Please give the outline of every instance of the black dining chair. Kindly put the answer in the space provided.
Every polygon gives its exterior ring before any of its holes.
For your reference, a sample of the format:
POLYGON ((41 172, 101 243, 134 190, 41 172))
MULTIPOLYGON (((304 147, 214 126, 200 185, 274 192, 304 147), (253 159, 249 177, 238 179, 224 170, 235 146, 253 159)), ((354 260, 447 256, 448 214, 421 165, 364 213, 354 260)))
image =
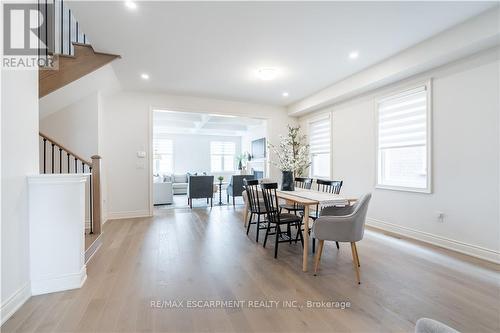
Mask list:
MULTIPOLYGON (((343 180, 327 180, 317 179, 316 182, 318 191, 322 192, 335 194, 339 194, 343 184, 343 180)), ((316 210, 310 213, 309 216, 314 222, 318 218, 320 214, 319 205, 316 205, 316 210)), ((312 245, 313 253, 315 252, 315 240, 313 237, 312 245)), ((336 244, 337 248, 339 249, 339 244, 337 241, 336 244)), ((310 232, 312 228, 309 228, 309 234, 310 232)))
MULTIPOLYGON (((321 192, 336 194, 339 194, 343 184, 343 180, 326 180, 318 179, 316 180, 317 186, 317 190, 321 192)), ((316 220, 319 216, 320 211, 319 210, 319 205, 316 205, 316 210, 311 213, 310 214, 310 218, 314 220, 316 220)))
POLYGON ((250 214, 246 232, 248 236, 250 229, 251 225, 256 225, 256 242, 260 241, 259 240, 259 234, 261 230, 267 230, 267 220, 261 221, 261 215, 267 215, 266 207, 264 201, 262 194, 259 190, 259 180, 253 180, 243 179, 243 186, 245 191, 244 195, 245 195, 248 201, 248 207, 250 211, 250 214), (253 221, 255 214, 257 217, 257 221, 253 221))
POLYGON ((278 198, 276 192, 278 185, 277 183, 262 183, 261 187, 267 214, 267 226, 265 238, 263 245, 264 249, 269 235, 275 235, 275 245, 274 258, 277 258, 279 243, 291 243, 293 239, 290 234, 291 226, 298 226, 297 231, 297 236, 295 239, 299 238, 303 247, 303 237, 301 227, 302 217, 288 213, 280 213, 279 209, 278 198), (285 231, 280 228, 287 226, 285 231), (270 230, 274 228, 274 232, 270 230))
MULTIPOLYGON (((295 187, 305 189, 311 189, 313 181, 313 178, 295 177, 294 182, 295 187)), ((289 213, 293 212, 296 216, 299 212, 304 212, 304 207, 305 206, 294 203, 292 204, 281 204, 280 207, 280 213, 283 209, 285 210, 289 213)))
POLYGON ((317 179, 316 183, 317 185, 317 190, 323 192, 337 194, 339 194, 344 181, 340 180, 327 180, 317 179))

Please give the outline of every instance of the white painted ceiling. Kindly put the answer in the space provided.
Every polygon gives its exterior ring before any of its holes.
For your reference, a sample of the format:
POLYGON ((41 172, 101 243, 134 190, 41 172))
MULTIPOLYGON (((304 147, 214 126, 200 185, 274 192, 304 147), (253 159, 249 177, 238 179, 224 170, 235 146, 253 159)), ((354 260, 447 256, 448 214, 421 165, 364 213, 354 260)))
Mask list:
POLYGON ((241 117, 201 113, 183 112, 159 110, 155 110, 153 114, 153 131, 155 135, 160 135, 165 133, 170 134, 196 134, 209 135, 232 136, 241 136, 247 134, 247 131, 254 129, 259 126, 265 126, 265 120, 241 117))
POLYGON ((134 11, 127 9, 122 1, 101 2, 71 2, 71 7, 82 29, 88 36, 96 50, 123 55, 122 59, 112 63, 118 78, 125 89, 150 91, 202 96, 277 105, 288 105, 461 22, 497 4, 496 2, 145 2, 136 1, 138 9, 134 11), (276 67, 281 72, 275 81, 260 81, 254 73, 260 67, 276 67), (347 55, 354 50, 359 51, 359 58, 351 61, 347 55), (150 74, 150 81, 141 80, 139 76, 144 72, 150 74), (290 93, 288 99, 281 96, 284 90, 290 93))

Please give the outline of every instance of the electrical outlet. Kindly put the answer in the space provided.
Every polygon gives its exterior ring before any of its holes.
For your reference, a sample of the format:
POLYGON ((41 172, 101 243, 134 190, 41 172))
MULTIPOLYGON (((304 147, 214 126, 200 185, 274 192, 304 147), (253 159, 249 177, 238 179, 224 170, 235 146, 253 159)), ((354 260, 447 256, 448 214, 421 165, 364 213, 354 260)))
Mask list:
POLYGON ((437 221, 442 223, 443 221, 444 223, 445 214, 442 212, 437 212, 436 215, 437 221))

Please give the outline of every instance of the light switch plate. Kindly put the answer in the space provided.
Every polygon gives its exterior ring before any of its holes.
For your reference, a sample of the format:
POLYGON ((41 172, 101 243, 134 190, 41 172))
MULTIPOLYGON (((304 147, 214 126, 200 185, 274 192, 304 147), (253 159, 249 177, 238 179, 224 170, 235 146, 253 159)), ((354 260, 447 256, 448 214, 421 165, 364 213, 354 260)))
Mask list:
POLYGON ((145 158, 146 156, 146 152, 144 151, 138 151, 137 153, 137 157, 140 158, 145 158))

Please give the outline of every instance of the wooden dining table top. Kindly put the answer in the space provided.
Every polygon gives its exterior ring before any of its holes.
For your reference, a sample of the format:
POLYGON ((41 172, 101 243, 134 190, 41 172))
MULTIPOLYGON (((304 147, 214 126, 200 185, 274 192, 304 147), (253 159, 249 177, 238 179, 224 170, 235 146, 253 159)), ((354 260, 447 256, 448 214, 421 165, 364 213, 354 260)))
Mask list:
POLYGON ((357 200, 353 198, 348 198, 344 196, 337 194, 330 193, 307 189, 297 188, 293 191, 289 191, 277 190, 276 193, 279 198, 286 200, 295 202, 304 205, 315 205, 319 204, 323 206, 336 206, 334 205, 344 206, 350 204, 350 202, 357 200))

